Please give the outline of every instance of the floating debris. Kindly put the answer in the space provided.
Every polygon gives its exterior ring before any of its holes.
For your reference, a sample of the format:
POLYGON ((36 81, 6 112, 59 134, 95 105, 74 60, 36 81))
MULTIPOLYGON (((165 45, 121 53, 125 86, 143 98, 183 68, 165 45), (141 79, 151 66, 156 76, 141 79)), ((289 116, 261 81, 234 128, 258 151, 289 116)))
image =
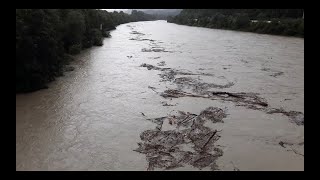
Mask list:
POLYGON ((236 167, 232 161, 231 162, 233 166, 235 172, 236 171, 240 171, 240 169, 236 167))
POLYGON ((133 31, 129 34, 134 34, 145 35, 145 34, 137 31, 133 31))
POLYGON ((200 95, 193 94, 189 93, 174 89, 170 89, 166 90, 162 93, 160 95, 165 98, 172 98, 187 97, 196 97, 207 98, 207 97, 200 95))
POLYGON ((139 66, 141 67, 147 67, 148 70, 161 70, 159 71, 171 70, 171 68, 162 68, 154 66, 150 64, 148 64, 144 63, 139 66))
POLYGON ((275 77, 279 76, 285 73, 282 72, 277 72, 269 76, 275 77))
MULTIPOLYGON (((304 156, 304 154, 300 153, 295 149, 291 146, 295 145, 296 144, 280 141, 279 144, 281 146, 284 148, 290 148, 290 150, 294 152, 294 153, 299 155, 304 156), (284 146, 287 145, 289 146, 284 146)), ((298 143, 297 145, 302 146, 300 145, 304 145, 304 142, 300 142, 302 143, 298 143)))
POLYGON ((237 106, 243 106, 249 109, 260 110, 264 111, 268 114, 280 113, 289 117, 291 121, 298 125, 304 125, 304 114, 300 112, 294 111, 285 111, 284 109, 280 108, 281 109, 273 108, 269 108, 267 102, 264 98, 260 97, 259 97, 257 93, 243 93, 245 92, 238 93, 234 93, 218 91, 209 91, 203 92, 200 94, 195 94, 186 92, 179 90, 173 89, 169 89, 159 94, 163 97, 166 98, 194 97, 199 98, 206 98, 214 100, 218 100, 229 101, 236 103, 237 106))
POLYGON ((246 63, 248 63, 248 61, 241 59, 241 62, 246 63))
POLYGON ((171 51, 167 51, 163 48, 157 48, 159 47, 155 48, 151 48, 151 49, 144 48, 140 51, 145 52, 173 52, 171 51))
POLYGON ((220 137, 217 130, 212 130, 204 125, 206 121, 210 121, 214 123, 223 122, 222 119, 226 117, 225 111, 216 107, 209 107, 198 115, 187 112, 179 111, 179 115, 174 115, 151 119, 147 119, 157 124, 156 130, 146 130, 140 134, 140 138, 143 142, 138 144, 138 148, 134 150, 140 153, 146 154, 146 158, 148 162, 148 170, 153 170, 156 168, 162 168, 166 170, 184 166, 188 164, 196 168, 201 169, 209 166, 212 170, 216 170, 217 166, 215 162, 217 158, 223 155, 222 150, 214 146, 214 144, 220 137), (163 124, 168 122, 168 126, 172 126, 173 130, 163 130, 163 124))
POLYGON ((174 80, 176 75, 195 75, 210 76, 214 76, 213 74, 205 73, 196 73, 188 72, 180 70, 178 70, 170 68, 163 68, 155 66, 149 64, 144 63, 139 66, 141 67, 147 67, 148 70, 156 70, 163 71, 163 73, 158 75, 163 79, 159 81, 172 81, 174 80))
POLYGON ((246 106, 250 108, 253 108, 257 106, 265 107, 269 106, 268 105, 265 99, 260 97, 255 93, 234 93, 218 91, 208 91, 204 92, 201 94, 196 94, 188 93, 183 91, 171 89, 167 89, 169 90, 166 90, 162 93, 160 95, 165 98, 171 98, 188 97, 192 97, 207 98, 215 100, 217 99, 227 101, 233 101, 231 102, 241 103, 238 105, 246 106))
POLYGON ((179 77, 181 78, 176 78, 174 81, 178 86, 179 89, 181 89, 185 87, 190 88, 195 92, 200 92, 205 91, 211 88, 217 88, 221 89, 224 88, 228 88, 234 85, 234 83, 232 82, 228 82, 228 83, 224 85, 220 85, 212 83, 207 83, 201 82, 196 79, 194 79, 190 77, 179 77))
POLYGON ((159 92, 155 91, 156 88, 151 86, 150 86, 147 87, 152 90, 157 93, 159 92))
POLYGON ((268 109, 266 112, 269 114, 280 113, 285 115, 289 117, 291 121, 297 124, 298 125, 304 125, 304 114, 300 112, 294 111, 286 111, 282 108, 279 109, 275 108, 271 108, 273 109, 268 109))
POLYGON ((152 59, 159 59, 161 57, 159 56, 157 57, 152 57, 152 59))
POLYGON ((163 106, 176 106, 177 104, 172 105, 174 104, 168 104, 168 103, 164 101, 162 102, 161 102, 163 106))
POLYGON ((142 41, 149 41, 153 42, 156 40, 150 39, 145 39, 147 38, 142 39, 138 38, 130 38, 129 40, 142 41))
POLYGON ((160 82, 165 81, 173 81, 175 77, 177 74, 178 73, 173 70, 171 69, 168 71, 166 71, 161 74, 158 75, 163 79, 159 81, 162 81, 160 82))
POLYGON ((159 66, 165 66, 166 65, 165 61, 162 61, 156 64, 159 66))
POLYGON ((285 148, 287 147, 285 147, 286 143, 288 145, 294 145, 291 143, 289 143, 281 141, 280 140, 279 145, 280 145, 285 148))
MULTIPOLYGON (((273 71, 275 73, 270 75, 270 76, 275 77, 285 74, 283 72, 277 71, 273 71)), ((263 68, 260 70, 264 71, 268 71, 268 72, 272 71, 270 68, 263 68)))
POLYGON ((272 69, 268 68, 263 68, 260 70, 265 71, 270 71, 272 69))
POLYGON ((165 48, 158 46, 156 45, 158 44, 153 43, 155 44, 152 44, 156 46, 149 48, 151 49, 143 48, 140 50, 143 52, 168 52, 172 53, 175 51, 169 51, 165 50, 165 48))

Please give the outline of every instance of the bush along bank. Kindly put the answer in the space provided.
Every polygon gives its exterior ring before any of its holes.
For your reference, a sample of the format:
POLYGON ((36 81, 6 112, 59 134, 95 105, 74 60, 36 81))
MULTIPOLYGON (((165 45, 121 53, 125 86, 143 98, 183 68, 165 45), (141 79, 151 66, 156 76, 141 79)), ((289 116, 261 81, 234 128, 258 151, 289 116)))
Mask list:
POLYGON ((130 15, 122 12, 108 12, 103 10, 87 9, 16 9, 16 93, 33 91, 47 87, 46 84, 59 76, 63 75, 63 66, 71 60, 70 55, 78 54, 81 50, 95 46, 103 46, 103 37, 110 37, 109 31, 115 29, 117 25, 131 22, 140 21, 154 20, 153 16, 137 11, 133 11, 130 15))
POLYGON ((168 17, 168 22, 184 25, 221 29, 235 30, 244 31, 267 34, 280 35, 287 36, 304 37, 304 13, 302 9, 188 9, 182 11, 179 15, 172 17, 168 17))

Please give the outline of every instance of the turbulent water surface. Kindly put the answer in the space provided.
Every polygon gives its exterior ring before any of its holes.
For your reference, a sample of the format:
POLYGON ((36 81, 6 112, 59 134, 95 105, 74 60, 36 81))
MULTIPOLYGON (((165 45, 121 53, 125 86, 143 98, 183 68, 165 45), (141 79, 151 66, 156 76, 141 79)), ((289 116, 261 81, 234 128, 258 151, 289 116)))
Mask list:
MULTIPOLYGON (((304 113, 304 40, 299 38, 264 35, 251 33, 183 26, 160 21, 130 23, 121 25, 111 33, 112 37, 105 39, 102 47, 91 48, 76 56, 71 65, 75 67, 75 71, 67 72, 49 85, 49 89, 40 90, 32 93, 16 95, 16 170, 147 170, 150 162, 146 154, 135 151, 141 141, 140 134, 148 130, 154 130, 158 124, 146 119, 170 116, 178 111, 188 112, 197 115, 210 106, 220 108, 227 114, 221 123, 204 122, 204 126, 218 130, 219 137, 214 144, 224 153, 215 160, 217 170, 304 170, 304 125, 298 124, 284 113, 266 113, 272 108, 304 113), (223 96, 205 98, 188 96, 163 98, 162 93, 168 88, 206 97, 205 92, 214 91, 236 93, 255 93, 268 104, 267 109, 252 108, 236 101, 241 100, 223 96)), ((169 170, 211 170, 207 167, 198 168, 187 163, 169 170)), ((172 130, 171 123, 163 122, 163 130, 172 130)), ((155 170, 162 170, 156 166, 155 170)))

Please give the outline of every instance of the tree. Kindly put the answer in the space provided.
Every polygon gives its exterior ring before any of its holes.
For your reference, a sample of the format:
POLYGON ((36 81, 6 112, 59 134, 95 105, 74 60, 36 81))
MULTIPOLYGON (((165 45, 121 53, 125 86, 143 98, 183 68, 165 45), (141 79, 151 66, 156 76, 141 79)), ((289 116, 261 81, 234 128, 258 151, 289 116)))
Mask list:
POLYGON ((174 17, 172 17, 167 21, 170 22, 186 25, 199 26, 213 28, 219 28, 237 30, 241 30, 262 33, 278 34, 282 35, 297 36, 303 36, 304 32, 303 18, 301 22, 300 20, 303 15, 303 9, 185 9, 180 12, 180 14, 174 17), (251 20, 258 20, 258 22, 251 23, 251 20), (281 20, 281 23, 275 23, 281 20), (270 22, 265 22, 263 21, 272 21, 270 22), (194 20, 198 18, 198 21, 194 20))
POLYGON ((69 53, 71 49, 71 51, 73 54, 80 51, 82 47, 82 38, 84 34, 85 30, 85 23, 84 18, 82 14, 76 10, 72 10, 74 11, 70 11, 67 15, 65 28, 65 32, 66 32, 64 37, 67 50, 69 53))

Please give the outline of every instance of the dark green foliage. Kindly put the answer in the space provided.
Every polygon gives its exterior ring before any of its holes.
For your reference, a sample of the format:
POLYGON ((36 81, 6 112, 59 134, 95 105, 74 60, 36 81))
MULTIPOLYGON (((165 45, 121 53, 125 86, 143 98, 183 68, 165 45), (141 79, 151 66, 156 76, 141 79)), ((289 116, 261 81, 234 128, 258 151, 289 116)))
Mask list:
POLYGON ((156 18, 155 16, 147 14, 143 12, 135 10, 134 9, 131 13, 132 22, 133 21, 142 21, 155 20, 156 18))
POLYGON ((61 41, 59 41, 59 37, 58 28, 59 18, 56 14, 56 10, 16 10, 16 91, 30 91, 36 88, 43 88, 44 84, 54 79, 54 78, 61 67, 61 63, 63 54, 63 49, 61 41))
POLYGON ((16 9, 16 92, 25 92, 32 91, 43 88, 47 88, 45 84, 55 79, 55 77, 63 75, 62 67, 69 62, 70 57, 65 54, 77 54, 83 49, 88 48, 94 45, 99 46, 103 46, 103 37, 110 37, 109 31, 114 29, 117 25, 134 21, 149 20, 153 20, 153 16, 148 15, 142 12, 136 12, 131 15, 126 14, 122 12, 108 12, 103 10, 85 9, 16 9))
POLYGON ((98 29, 92 29, 91 35, 93 40, 93 45, 98 46, 102 46, 103 44, 102 39, 103 39, 101 31, 98 29))
POLYGON ((80 53, 80 52, 82 48, 80 43, 76 44, 74 44, 69 47, 69 52, 68 50, 69 54, 70 54, 74 55, 80 53))
POLYGON ((241 29, 246 27, 250 24, 250 20, 248 16, 246 14, 244 15, 239 15, 235 17, 233 25, 234 25, 235 29, 241 29))
POLYGON ((103 37, 110 37, 111 36, 109 31, 103 31, 102 33, 103 37))
POLYGON ((74 52, 82 50, 81 49, 82 37, 83 37, 85 30, 85 21, 83 16, 81 12, 77 11, 69 11, 69 14, 68 12, 66 20, 64 23, 64 35, 63 39, 66 47, 71 49, 67 49, 69 53, 74 54, 74 52))
POLYGON ((171 22, 184 25, 196 26, 212 28, 225 29, 237 30, 246 31, 269 34, 282 35, 304 37, 304 28, 303 9, 185 9, 178 15, 174 17, 169 17, 167 22, 171 22), (250 21, 255 20, 257 21, 250 21))

